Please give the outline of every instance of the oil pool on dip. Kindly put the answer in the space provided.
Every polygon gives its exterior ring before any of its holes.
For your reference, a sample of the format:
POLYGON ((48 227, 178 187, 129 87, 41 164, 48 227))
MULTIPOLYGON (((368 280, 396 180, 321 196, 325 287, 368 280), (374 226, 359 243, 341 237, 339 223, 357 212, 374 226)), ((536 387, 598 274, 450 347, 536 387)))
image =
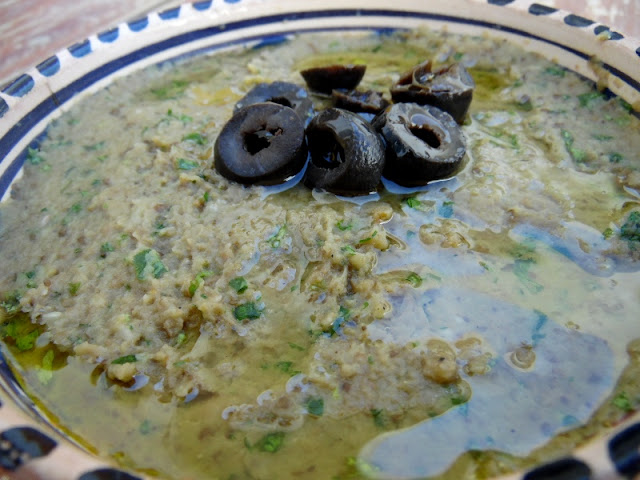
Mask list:
POLYGON ((630 105, 562 67, 498 39, 419 31, 411 33, 300 34, 280 44, 257 48, 249 46, 171 62, 133 74, 74 104, 48 126, 46 138, 27 149, 23 174, 0 204, 1 326, 4 349, 24 387, 62 429, 100 455, 111 456, 124 466, 166 479, 302 479, 401 478, 480 479, 527 467, 569 451, 640 409, 640 161, 640 123, 630 105), (439 80, 459 87, 452 104, 439 104, 439 80))

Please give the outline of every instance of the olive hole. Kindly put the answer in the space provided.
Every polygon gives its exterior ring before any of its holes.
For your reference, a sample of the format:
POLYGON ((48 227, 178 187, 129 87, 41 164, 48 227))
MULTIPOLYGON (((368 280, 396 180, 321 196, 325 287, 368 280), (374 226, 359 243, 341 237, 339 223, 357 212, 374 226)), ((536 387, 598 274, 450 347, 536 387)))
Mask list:
POLYGON ((286 107, 293 108, 294 108, 293 104, 285 97, 274 97, 267 100, 270 102, 282 105, 286 107))
POLYGON ((431 147, 435 149, 439 148, 441 144, 440 140, 436 133, 431 130, 425 126, 415 126, 410 128, 411 133, 431 147))
POLYGON ((279 128, 272 131, 263 129, 248 133, 244 135, 244 148, 249 154, 254 155, 270 146, 273 138, 274 137, 282 134, 282 129, 279 128))
POLYGON ((345 156, 344 150, 331 133, 327 132, 309 132, 307 137, 312 162, 318 167, 328 169, 336 168, 344 162, 345 156))

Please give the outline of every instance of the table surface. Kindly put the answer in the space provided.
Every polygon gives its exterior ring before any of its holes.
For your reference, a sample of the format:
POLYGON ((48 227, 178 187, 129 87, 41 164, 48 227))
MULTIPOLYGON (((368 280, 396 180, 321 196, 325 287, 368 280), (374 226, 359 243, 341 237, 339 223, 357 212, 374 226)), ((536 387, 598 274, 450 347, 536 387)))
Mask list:
MULTIPOLYGON (((180 4, 179 0, 0 0, 0 87, 14 77, 39 63, 54 53, 96 32, 101 31, 118 23, 135 18, 151 10, 159 10, 180 4)), ((538 0, 536 3, 563 9, 605 24, 622 33, 640 38, 640 0, 538 0)))

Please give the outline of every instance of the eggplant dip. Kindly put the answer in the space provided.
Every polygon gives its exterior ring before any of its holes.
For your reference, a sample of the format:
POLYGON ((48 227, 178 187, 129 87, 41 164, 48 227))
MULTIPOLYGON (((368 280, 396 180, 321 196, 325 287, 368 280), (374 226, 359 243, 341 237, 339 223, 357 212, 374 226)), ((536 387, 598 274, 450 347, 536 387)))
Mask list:
POLYGON ((422 31, 408 34, 301 35, 276 46, 237 49, 162 65, 120 79, 69 109, 48 127, 46 138, 27 150, 23 177, 15 183, 0 209, 0 284, 4 349, 25 388, 60 426, 93 451, 148 474, 170 479, 487 478, 562 455, 623 420, 640 407, 640 327, 637 316, 640 293, 640 123, 631 106, 564 68, 496 39, 422 31), (434 107, 432 102, 442 76, 458 85, 457 93, 434 107), (349 141, 335 140, 345 130, 349 141))

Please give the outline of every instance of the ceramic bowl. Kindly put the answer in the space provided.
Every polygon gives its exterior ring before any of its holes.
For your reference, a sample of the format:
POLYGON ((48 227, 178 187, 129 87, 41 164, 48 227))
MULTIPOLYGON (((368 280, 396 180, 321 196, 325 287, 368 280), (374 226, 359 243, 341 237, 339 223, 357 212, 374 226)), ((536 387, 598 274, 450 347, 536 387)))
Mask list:
MULTIPOLYGON (((462 33, 489 33, 509 40, 537 52, 594 81, 606 81, 609 89, 640 110, 640 42, 588 19, 524 0, 449 1, 317 0, 216 0, 200 1, 146 16, 89 37, 52 56, 10 82, 0 93, 0 196, 6 195, 12 182, 18 177, 29 146, 34 144, 49 122, 82 98, 120 77, 149 65, 183 56, 212 51, 237 44, 275 41, 291 33, 328 30, 410 29, 422 26, 462 33), (593 69, 595 57, 602 68, 593 69)), ((128 480, 146 477, 139 473, 121 471, 112 460, 95 457, 50 423, 34 402, 25 394, 0 356, 1 407, 0 412, 0 478, 64 480, 128 480)), ((585 445, 571 457, 560 459, 529 472, 513 474, 506 478, 544 479, 631 478, 640 473, 640 425, 636 414, 606 435, 585 445)))

